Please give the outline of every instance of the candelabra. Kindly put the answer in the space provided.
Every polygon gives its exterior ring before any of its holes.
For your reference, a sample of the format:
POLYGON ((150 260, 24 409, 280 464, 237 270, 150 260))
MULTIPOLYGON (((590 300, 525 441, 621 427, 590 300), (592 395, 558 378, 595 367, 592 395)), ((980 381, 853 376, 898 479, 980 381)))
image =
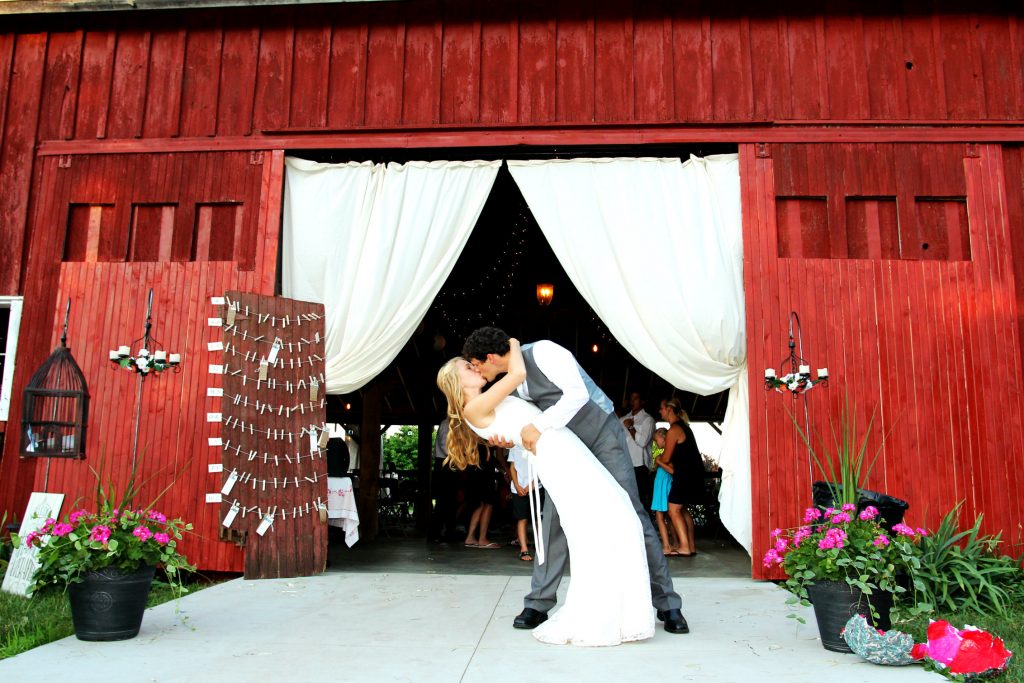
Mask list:
POLYGON ((764 373, 765 390, 775 390, 779 392, 790 391, 794 399, 816 386, 827 386, 829 378, 828 368, 818 368, 816 380, 811 378, 810 365, 803 357, 802 336, 798 314, 791 310, 789 322, 789 355, 780 362, 780 373, 788 367, 789 371, 779 377, 774 368, 767 368, 764 373), (796 354, 798 345, 801 356, 796 354))
POLYGON ((175 373, 180 373, 181 356, 177 353, 167 353, 160 342, 151 334, 152 320, 153 288, 148 293, 144 333, 142 337, 134 340, 128 345, 120 345, 117 350, 109 350, 109 359, 114 367, 133 371, 138 378, 134 418, 134 427, 132 451, 132 469, 134 472, 137 456, 142 390, 145 378, 151 374, 157 375, 169 370, 175 373), (138 345, 137 355, 132 356, 130 350, 138 345))

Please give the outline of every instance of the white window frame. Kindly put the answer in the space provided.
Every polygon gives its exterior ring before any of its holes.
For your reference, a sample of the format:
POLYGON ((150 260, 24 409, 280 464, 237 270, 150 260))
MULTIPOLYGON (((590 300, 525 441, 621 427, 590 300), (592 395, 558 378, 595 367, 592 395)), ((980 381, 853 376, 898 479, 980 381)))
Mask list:
POLYGON ((13 384, 17 345, 23 304, 23 297, 17 296, 0 296, 0 308, 10 308, 10 317, 8 330, 5 361, 3 369, 3 375, 0 379, 0 423, 8 421, 13 384))

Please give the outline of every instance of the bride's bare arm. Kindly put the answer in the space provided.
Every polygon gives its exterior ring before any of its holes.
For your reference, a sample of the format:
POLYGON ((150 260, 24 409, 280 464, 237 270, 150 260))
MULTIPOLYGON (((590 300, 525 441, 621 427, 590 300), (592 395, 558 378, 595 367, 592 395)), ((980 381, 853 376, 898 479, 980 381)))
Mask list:
POLYGON ((473 425, 484 426, 490 422, 484 419, 492 413, 500 402, 513 393, 518 386, 526 379, 526 370, 519 341, 513 338, 509 340, 510 348, 510 356, 508 370, 505 376, 468 402, 464 408, 464 414, 473 425))

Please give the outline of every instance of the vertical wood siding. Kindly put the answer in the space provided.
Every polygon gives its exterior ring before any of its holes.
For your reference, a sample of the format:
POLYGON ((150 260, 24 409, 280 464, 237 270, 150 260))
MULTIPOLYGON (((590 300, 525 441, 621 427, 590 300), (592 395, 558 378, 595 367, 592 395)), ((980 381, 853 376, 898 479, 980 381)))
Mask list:
MULTIPOLYGON (((956 502, 963 500, 965 520, 984 512, 986 532, 1004 531, 1012 543, 1023 511, 1017 491, 1024 485, 1024 439, 1019 312, 1002 148, 993 144, 965 152, 965 145, 771 145, 771 158, 758 158, 753 146, 743 146, 745 278, 750 379, 755 560, 755 575, 766 576, 758 558, 767 550, 771 528, 793 526, 809 503, 811 479, 820 479, 794 429, 787 408, 804 425, 804 401, 764 390, 762 369, 776 367, 787 352, 788 312, 796 310, 802 323, 804 355, 813 368, 829 367, 830 386, 806 394, 811 427, 830 439, 829 416, 837 416, 848 396, 862 427, 877 412, 868 451, 883 447, 867 487, 910 501, 908 520, 914 526, 934 525, 956 502), (902 256, 853 258, 848 255, 845 204, 883 195, 896 198, 902 256), (802 196, 825 198, 829 253, 780 256, 781 205, 802 196), (933 195, 955 206, 957 197, 965 197, 970 251, 932 255, 917 249, 930 220, 959 229, 959 213, 914 212, 933 195)), ((1019 217, 1020 179, 1016 178, 1016 212, 1019 217)), ((1006 169, 1020 167, 1016 159, 1006 169)))
MULTIPOLYGON (((268 154, 255 159, 247 152, 231 153, 75 156, 65 169, 58 158, 44 158, 34 196, 39 197, 31 224, 31 239, 24 321, 15 383, 20 387, 59 339, 60 301, 72 300, 68 342, 86 377, 92 398, 86 462, 52 460, 47 481, 46 464, 18 460, 17 439, 8 439, 0 469, 0 501, 21 501, 29 491, 47 489, 67 493, 67 506, 79 498, 92 501, 95 483, 89 469, 102 459, 116 484, 123 486, 130 472, 134 404, 137 381, 133 373, 112 369, 106 351, 142 336, 147 291, 154 288, 153 334, 169 352, 182 353, 181 371, 148 378, 143 389, 138 453, 146 476, 157 473, 141 494, 142 500, 154 495, 181 473, 158 507, 195 523, 196 534, 183 545, 191 560, 209 570, 240 570, 242 553, 232 544, 218 542, 218 506, 204 504, 204 493, 219 490, 221 476, 208 473, 207 464, 221 460, 207 445, 207 437, 219 435, 217 426, 206 423, 206 413, 217 410, 216 400, 205 395, 210 382, 208 342, 220 340, 220 328, 209 327, 210 298, 233 288, 273 295, 276 261, 283 154, 268 154), (170 258, 151 257, 144 261, 126 260, 131 229, 136 226, 131 208, 148 205, 175 207, 170 258), (201 233, 212 226, 197 220, 195 207, 217 203, 239 207, 242 239, 234 243, 234 254, 222 261, 191 257, 191 245, 197 240, 218 241, 201 233), (93 221, 89 229, 113 233, 90 238, 101 246, 78 261, 60 261, 71 206, 101 206, 114 214, 113 220, 93 221)), ((164 236, 151 230, 135 238, 157 244, 164 236)), ((21 393, 15 392, 11 414, 20 415, 21 393)))

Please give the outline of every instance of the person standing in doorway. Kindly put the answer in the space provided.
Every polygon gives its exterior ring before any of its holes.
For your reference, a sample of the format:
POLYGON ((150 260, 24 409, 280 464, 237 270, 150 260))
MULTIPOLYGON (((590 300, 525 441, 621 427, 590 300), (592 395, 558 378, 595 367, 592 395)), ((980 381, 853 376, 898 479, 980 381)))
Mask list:
POLYGON ((638 493, 642 502, 651 501, 651 445, 655 423, 653 417, 644 410, 644 400, 638 392, 631 392, 629 400, 629 411, 620 419, 627 433, 627 444, 637 483, 638 493))

